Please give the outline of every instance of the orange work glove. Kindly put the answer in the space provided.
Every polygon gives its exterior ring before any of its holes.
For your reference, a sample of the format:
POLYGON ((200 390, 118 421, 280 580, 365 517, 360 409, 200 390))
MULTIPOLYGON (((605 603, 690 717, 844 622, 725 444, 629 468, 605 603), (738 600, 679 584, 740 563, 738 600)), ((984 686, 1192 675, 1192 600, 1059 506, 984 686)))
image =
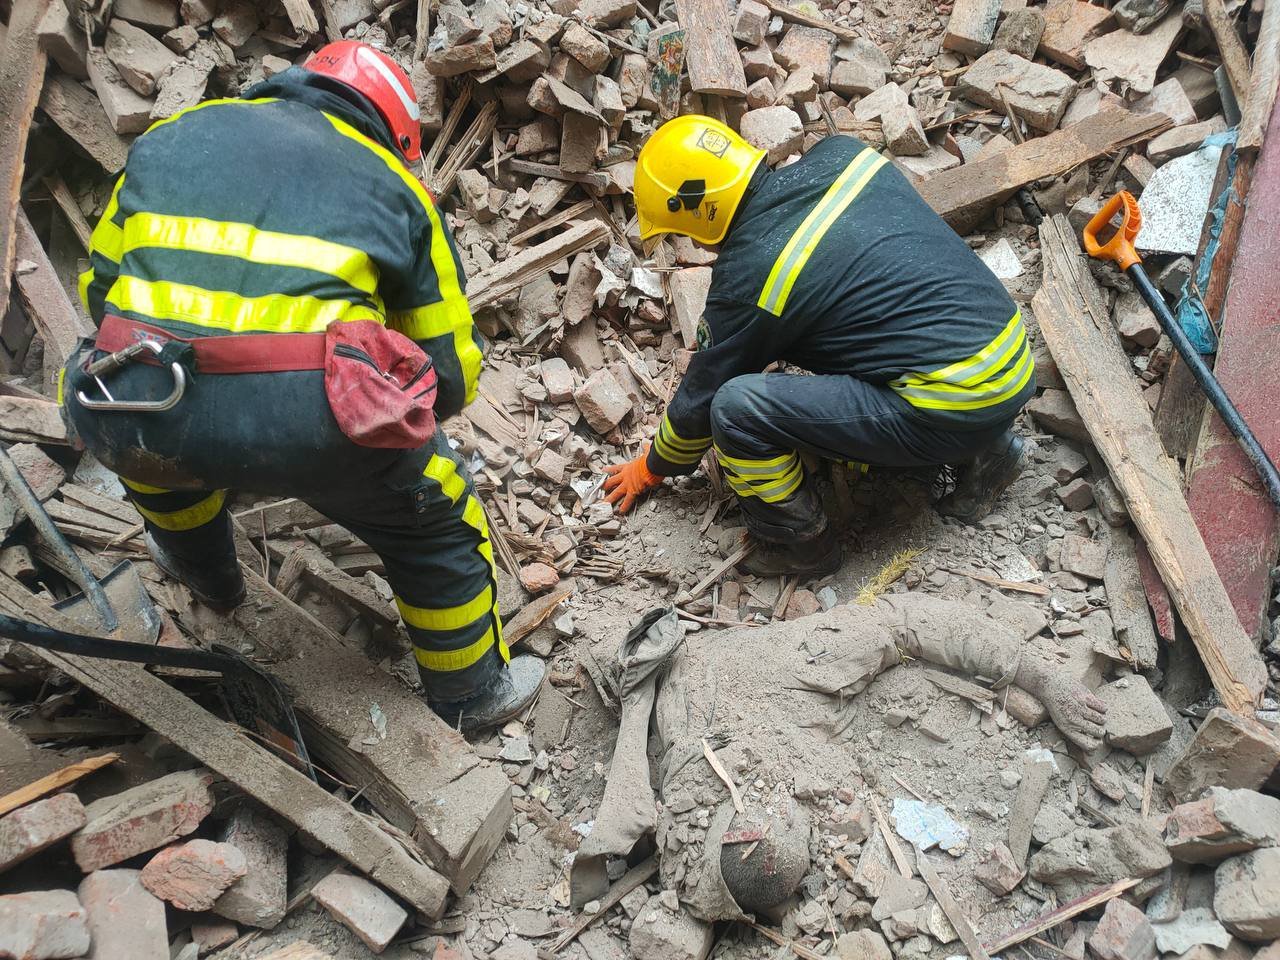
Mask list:
POLYGON ((625 514, 630 510, 640 495, 661 485, 663 478, 647 469, 648 443, 638 457, 624 464, 616 464, 605 467, 608 476, 604 483, 607 502, 614 505, 619 512, 625 514))

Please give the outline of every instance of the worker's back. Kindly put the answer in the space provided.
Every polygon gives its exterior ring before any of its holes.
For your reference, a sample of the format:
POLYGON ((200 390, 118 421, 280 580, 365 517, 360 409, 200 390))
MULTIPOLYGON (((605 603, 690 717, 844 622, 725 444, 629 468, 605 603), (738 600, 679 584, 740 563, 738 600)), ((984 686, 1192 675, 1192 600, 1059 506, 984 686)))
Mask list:
MULTIPOLYGON (((798 162, 765 175, 739 211, 718 260, 709 296, 710 316, 783 324, 786 334, 781 358, 818 373, 845 373, 873 383, 894 384, 917 373, 959 364, 970 365, 968 372, 1013 373, 982 405, 982 416, 998 414, 994 407, 1020 406, 1034 386, 1029 354, 1013 302, 1000 282, 964 242, 931 209, 896 168, 854 137, 840 136, 823 140, 798 162), (1022 366, 981 371, 970 364, 985 350, 985 355, 1022 366)), ((712 331, 718 343, 736 330, 712 331)), ((899 391, 914 404, 909 383, 899 391)))
MULTIPOLYGON (((431 244, 433 227, 422 189, 390 150, 385 129, 354 92, 325 77, 293 68, 253 89, 251 99, 210 101, 155 125, 135 143, 107 214, 95 238, 91 275, 81 278, 88 308, 97 320, 106 312, 172 328, 188 336, 230 332, 318 332, 334 319, 383 319, 386 312, 417 307, 426 299, 410 287, 419 251, 431 244)), ((446 238, 440 238, 446 257, 455 258, 446 238)))

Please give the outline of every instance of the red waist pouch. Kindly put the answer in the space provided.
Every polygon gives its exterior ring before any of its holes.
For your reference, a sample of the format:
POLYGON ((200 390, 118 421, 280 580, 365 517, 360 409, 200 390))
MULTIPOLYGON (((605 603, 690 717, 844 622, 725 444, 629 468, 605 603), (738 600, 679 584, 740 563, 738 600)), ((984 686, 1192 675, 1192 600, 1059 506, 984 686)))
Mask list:
POLYGON ((372 320, 333 322, 326 328, 324 372, 326 396, 331 410, 342 432, 357 445, 377 448, 410 449, 421 447, 433 436, 436 424, 433 409, 438 379, 429 356, 411 339, 372 320))

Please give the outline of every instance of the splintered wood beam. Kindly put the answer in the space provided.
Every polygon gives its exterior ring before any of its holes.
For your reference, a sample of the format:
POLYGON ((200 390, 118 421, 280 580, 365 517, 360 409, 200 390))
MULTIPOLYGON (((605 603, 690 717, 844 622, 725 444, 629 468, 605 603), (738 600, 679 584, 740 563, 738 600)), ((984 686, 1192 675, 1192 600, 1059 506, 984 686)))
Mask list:
POLYGON ((471 278, 468 283, 467 297, 472 310, 479 310, 518 290, 527 283, 547 272, 556 264, 584 250, 590 249, 610 238, 610 228, 598 219, 572 226, 548 240, 525 249, 471 278))
POLYGON ((1242 107, 1243 110, 1236 147, 1236 151, 1256 151, 1261 148, 1270 123, 1273 118, 1278 86, 1280 82, 1280 3, 1264 7, 1252 68, 1249 93, 1242 107))
POLYGON ((66 429, 56 403, 50 400, 14 396, 0 395, 0 439, 16 442, 29 442, 64 445, 68 444, 66 429))
POLYGON ((1112 109, 1095 114, 1075 124, 1042 137, 1036 137, 996 155, 942 172, 926 180, 918 189, 930 206, 960 233, 964 233, 991 208, 1004 202, 1020 188, 1039 179, 1061 175, 1095 158, 1138 140, 1156 135, 1170 123, 1163 114, 1135 114, 1126 110, 1112 109))
POLYGON ((822 18, 809 15, 779 0, 760 0, 766 7, 784 21, 799 25, 811 27, 828 31, 841 40, 847 41, 859 39, 860 35, 850 28, 836 25, 822 18))
POLYGON ((320 26, 309 0, 280 0, 292 26, 300 34, 312 35, 319 32, 320 26))
POLYGON ((1224 0, 1203 0, 1204 14, 1219 49, 1229 82, 1239 104, 1243 107, 1248 101, 1251 82, 1251 71, 1249 55, 1231 17, 1227 11, 1224 0))
POLYGON ((71 354, 80 338, 94 335, 94 327, 72 304, 25 213, 19 205, 15 218, 16 280, 19 297, 28 316, 42 337, 50 365, 60 367, 71 354))
MULTIPOLYGON (((449 892, 449 882, 429 867, 415 860, 394 837, 310 780, 307 776, 138 665, 71 655, 29 647, 38 656, 125 713, 142 722, 381 885, 431 919, 442 917, 449 892)), ((7 576, 0 574, 0 607, 14 615, 79 634, 83 628, 7 576)))
POLYGON ((116 753, 107 753, 70 764, 0 797, 0 816, 43 797, 70 784, 91 773, 118 760, 120 755, 116 753))
POLYGON ((1095 280, 1088 271, 1065 217, 1046 218, 1040 229, 1045 278, 1033 301, 1035 317, 1079 412, 1153 558, 1225 707, 1243 718, 1252 718, 1269 678, 1265 663, 1242 627, 1186 501, 1177 467, 1166 455, 1128 361, 1117 341, 1095 280))
POLYGON ((16 0, 12 5, 0 66, 0 316, 8 307, 16 245, 15 224, 23 176, 25 151, 35 109, 39 98, 46 65, 46 56, 37 36, 38 25, 51 0, 16 0))
POLYGON ((740 98, 746 97, 747 84, 741 57, 731 30, 728 5, 721 0, 677 0, 678 22, 687 31, 684 43, 685 63, 693 92, 740 98))
POLYGON ((67 136, 72 142, 91 157, 110 175, 124 168, 130 142, 115 131, 96 96, 68 75, 53 72, 47 78, 39 100, 39 107, 67 136))

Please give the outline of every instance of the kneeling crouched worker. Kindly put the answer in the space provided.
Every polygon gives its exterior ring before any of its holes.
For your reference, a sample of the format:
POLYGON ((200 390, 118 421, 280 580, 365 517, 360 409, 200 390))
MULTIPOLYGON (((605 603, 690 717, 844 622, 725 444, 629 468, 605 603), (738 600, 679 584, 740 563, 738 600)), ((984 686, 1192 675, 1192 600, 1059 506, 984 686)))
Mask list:
POLYGON ((528 706, 544 678, 545 666, 533 657, 508 658, 497 606, 496 574, 484 513, 468 473, 436 422, 459 412, 475 395, 482 357, 454 244, 432 199, 407 166, 422 158, 417 101, 406 74, 391 59, 363 44, 344 40, 251 89, 244 99, 210 100, 154 125, 137 140, 92 240, 89 269, 81 278, 81 294, 100 332, 67 361, 60 390, 66 421, 88 449, 119 475, 145 521, 147 544, 156 563, 210 607, 229 611, 245 598, 226 501, 228 488, 301 498, 363 540, 379 554, 414 647, 428 701, 441 716, 467 731, 503 721, 528 706))
POLYGON ((958 486, 937 505, 941 513, 970 522, 984 517, 1024 465, 1024 446, 1010 426, 1035 389, 1033 362, 1020 314, 1000 282, 883 156, 850 135, 826 138, 795 163, 771 172, 758 151, 727 126, 703 116, 672 119, 655 132, 639 153, 634 189, 642 239, 675 232, 719 248, 694 356, 650 446, 633 462, 609 467, 608 498, 626 512, 639 494, 660 484, 663 477, 692 472, 712 446, 758 545, 741 566, 754 574, 827 574, 840 563, 840 547, 798 454, 894 468, 957 464, 958 486), (759 372, 779 359, 813 372, 814 376, 759 372))

